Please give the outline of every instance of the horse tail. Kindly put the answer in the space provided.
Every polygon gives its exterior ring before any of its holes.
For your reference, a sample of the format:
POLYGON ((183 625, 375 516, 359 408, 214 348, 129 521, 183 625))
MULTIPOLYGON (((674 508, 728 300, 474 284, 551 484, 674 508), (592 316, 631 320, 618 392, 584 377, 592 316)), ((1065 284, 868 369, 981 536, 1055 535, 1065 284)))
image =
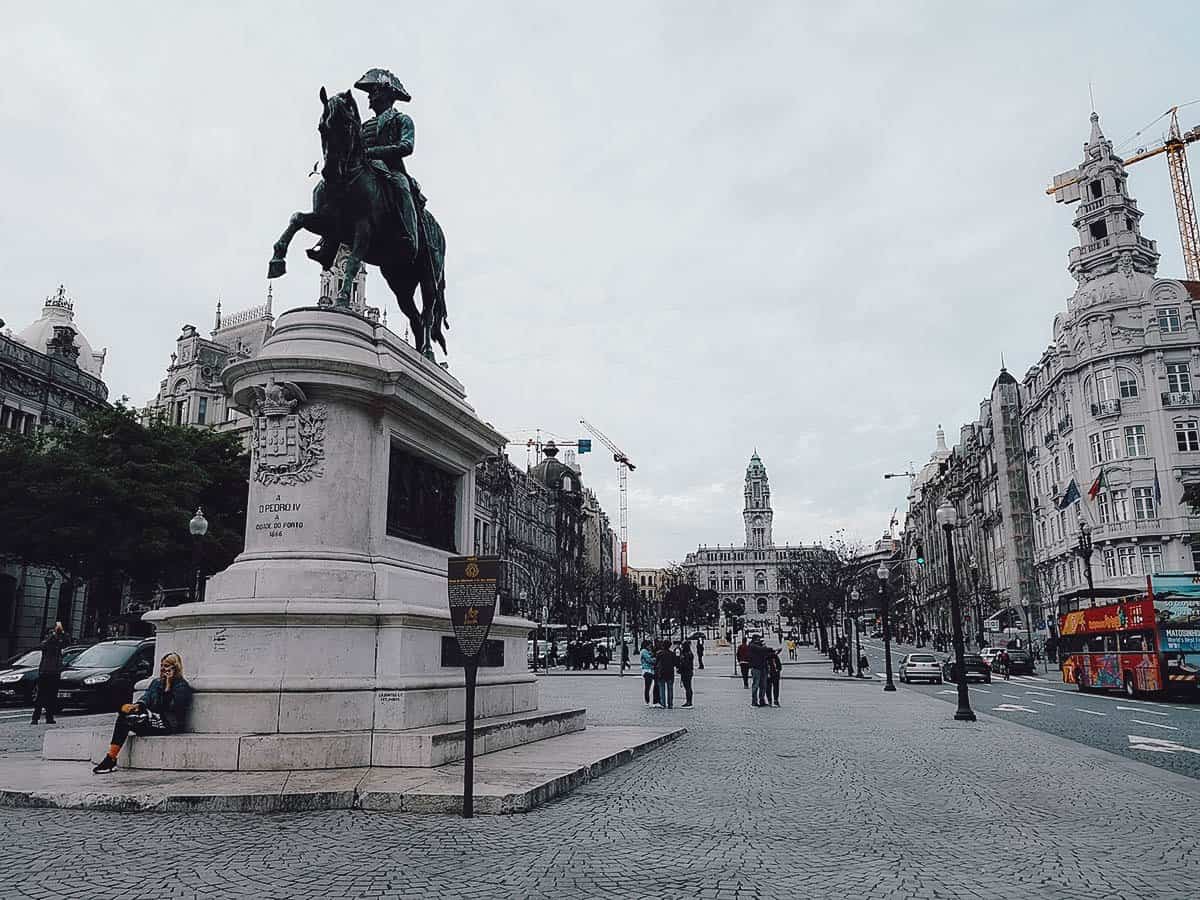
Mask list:
POLYGON ((450 328, 445 299, 445 273, 444 264, 446 248, 445 236, 440 224, 426 208, 423 212, 425 237, 427 242, 426 260, 429 267, 428 282, 434 293, 431 326, 431 335, 446 353, 446 345, 443 330, 450 328))

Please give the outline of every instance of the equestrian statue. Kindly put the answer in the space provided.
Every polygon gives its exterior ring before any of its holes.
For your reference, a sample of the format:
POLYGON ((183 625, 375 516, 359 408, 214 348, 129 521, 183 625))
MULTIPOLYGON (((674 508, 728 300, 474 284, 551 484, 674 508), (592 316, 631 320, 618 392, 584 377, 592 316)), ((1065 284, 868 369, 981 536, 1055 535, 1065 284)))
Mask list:
POLYGON ((318 128, 323 150, 322 178, 314 190, 312 212, 292 214, 288 226, 274 246, 267 278, 277 278, 286 272, 285 256, 292 239, 301 228, 320 236, 319 242, 305 252, 327 270, 333 265, 341 244, 350 248, 334 306, 348 308, 353 282, 363 262, 377 266, 409 321, 417 350, 431 359, 434 341, 446 352, 444 330, 449 328, 445 302, 445 237, 439 224, 426 208, 425 199, 416 181, 407 172, 404 159, 414 151, 413 119, 393 107, 396 101, 408 102, 412 98, 392 72, 373 67, 353 87, 365 91, 374 116, 362 124, 355 99, 349 90, 329 96, 323 86, 318 93, 323 109, 318 128), (422 307, 418 312, 414 294, 420 286, 422 307))

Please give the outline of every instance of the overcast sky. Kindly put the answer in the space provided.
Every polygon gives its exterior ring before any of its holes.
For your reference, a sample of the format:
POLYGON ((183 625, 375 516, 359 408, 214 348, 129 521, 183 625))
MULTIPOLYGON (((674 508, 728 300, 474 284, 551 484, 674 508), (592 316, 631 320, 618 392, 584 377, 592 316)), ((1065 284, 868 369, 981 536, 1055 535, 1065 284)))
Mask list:
MULTIPOLYGON (((105 375, 111 394, 142 405, 155 394, 182 323, 210 329, 218 295, 227 313, 263 301, 270 247, 294 210, 309 208, 321 86, 344 91, 369 66, 392 68, 412 94, 417 146, 410 163, 448 237, 449 364, 481 416, 521 442, 537 428, 571 441, 583 416, 605 430, 638 465, 630 480, 631 564, 661 565, 704 543, 740 542, 743 470, 756 446, 770 473, 777 543, 825 540, 837 530, 873 541, 905 499, 908 481, 880 476, 927 459, 938 422, 953 436, 992 385, 1002 355, 1019 378, 1049 341, 1051 320, 1075 287, 1064 266, 1074 239, 1070 211, 1042 194, 1051 176, 1077 164, 1088 130, 1090 79, 1105 132, 1118 143, 1170 106, 1200 97, 1196 3, 747 3, 385 2, 378 3, 24 4, 6 9, 0 47, 2 318, 18 330, 38 316, 42 300, 62 281, 76 301, 76 322, 95 347, 109 347, 105 375)), ((1130 170, 1146 236, 1158 240, 1164 276, 1183 273, 1165 163, 1161 157, 1130 170)), ((277 311, 315 301, 319 277, 301 234, 274 292, 277 311)), ((584 474, 616 521, 615 469, 605 453, 583 458, 584 474)), ((380 278, 368 280, 368 302, 389 306, 394 328, 404 323, 380 278)), ((1184 128, 1200 123, 1200 105, 1186 109, 1184 128)))

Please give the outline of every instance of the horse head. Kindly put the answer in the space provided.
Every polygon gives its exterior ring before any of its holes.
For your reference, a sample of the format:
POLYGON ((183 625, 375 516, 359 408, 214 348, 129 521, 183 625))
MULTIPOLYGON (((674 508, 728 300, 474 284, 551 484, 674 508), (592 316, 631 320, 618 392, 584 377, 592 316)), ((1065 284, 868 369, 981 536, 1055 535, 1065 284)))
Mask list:
POLYGON ((349 90, 329 96, 323 86, 318 93, 324 109, 317 128, 320 134, 325 162, 322 174, 327 181, 339 181, 345 178, 347 171, 361 165, 364 157, 361 135, 361 122, 356 101, 349 90))

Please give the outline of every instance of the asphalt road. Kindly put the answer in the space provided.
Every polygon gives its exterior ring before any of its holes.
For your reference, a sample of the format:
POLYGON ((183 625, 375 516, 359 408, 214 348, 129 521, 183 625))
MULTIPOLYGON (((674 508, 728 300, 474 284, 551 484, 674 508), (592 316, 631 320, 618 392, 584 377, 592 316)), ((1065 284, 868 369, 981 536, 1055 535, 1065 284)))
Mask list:
MULTIPOLYGON (((1002 717, 1063 738, 1200 779, 1200 702, 1189 702, 1172 697, 1164 700, 1130 699, 1116 693, 1082 693, 1073 685, 1064 685, 1052 665, 1048 674, 1014 676, 1008 681, 995 677, 991 684, 972 683, 969 687, 970 703, 976 712, 1002 717)), ((900 660, 907 652, 931 652, 926 648, 892 645, 894 681, 898 690, 919 691, 957 705, 957 686, 951 683, 939 685, 899 683, 898 672, 900 660)), ((884 665, 883 643, 878 640, 863 641, 863 648, 871 662, 873 677, 882 682, 884 665)), ((941 659, 947 654, 934 653, 941 659)))

